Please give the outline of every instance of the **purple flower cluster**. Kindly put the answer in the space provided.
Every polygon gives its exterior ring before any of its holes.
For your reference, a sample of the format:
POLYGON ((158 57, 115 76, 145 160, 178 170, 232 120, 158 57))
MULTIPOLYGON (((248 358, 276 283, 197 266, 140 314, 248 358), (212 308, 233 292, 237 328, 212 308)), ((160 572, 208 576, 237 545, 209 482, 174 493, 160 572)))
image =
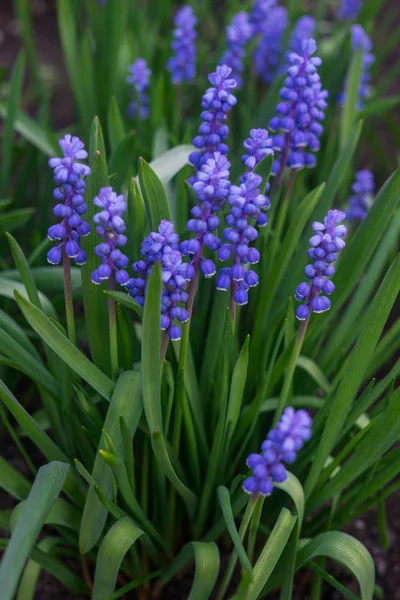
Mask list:
POLYGON ((281 483, 287 479, 287 473, 283 463, 291 464, 296 460, 297 452, 302 448, 303 444, 311 438, 311 432, 312 420, 309 414, 304 410, 295 411, 293 407, 288 407, 284 411, 275 429, 269 432, 267 438, 262 444, 260 454, 250 454, 247 459, 247 465, 252 471, 252 475, 244 480, 243 488, 246 493, 268 495, 273 492, 274 482, 281 483))
POLYGON ((313 39, 303 40, 302 47, 303 54, 289 53, 290 65, 287 70, 287 75, 280 93, 281 100, 275 109, 278 115, 271 119, 269 125, 271 130, 278 133, 273 137, 273 147, 277 156, 273 169, 274 174, 281 173, 286 166, 295 170, 315 166, 316 160, 313 153, 319 150, 320 145, 319 138, 323 131, 320 121, 324 120, 324 111, 327 105, 326 100, 328 92, 322 89, 320 78, 317 72, 317 68, 321 63, 321 58, 311 56, 316 52, 316 44, 313 39))
POLYGON ((341 0, 340 5, 336 13, 336 18, 344 20, 351 19, 355 19, 358 15, 362 4, 362 0, 341 0))
POLYGON ((63 158, 51 158, 48 165, 54 169, 54 180, 57 185, 53 193, 54 197, 58 202, 53 209, 53 214, 61 219, 60 223, 48 228, 48 239, 61 242, 47 253, 47 259, 50 264, 58 264, 62 261, 63 252, 78 265, 86 263, 86 254, 80 247, 80 237, 88 235, 90 231, 90 227, 88 223, 82 220, 81 216, 88 210, 84 200, 85 183, 84 178, 91 173, 90 167, 78 161, 88 158, 83 142, 77 137, 68 134, 58 141, 64 155, 63 158))
POLYGON ((198 204, 192 208, 191 213, 193 217, 187 223, 187 229, 191 232, 196 234, 194 238, 185 241, 180 244, 180 251, 191 258, 191 263, 195 272, 201 263, 202 274, 207 278, 214 277, 216 270, 215 265, 211 259, 203 259, 203 249, 205 245, 213 251, 217 250, 221 244, 220 240, 214 233, 218 228, 220 220, 215 213, 220 211, 229 193, 230 186, 229 175, 230 164, 227 157, 216 151, 201 167, 200 171, 197 172, 193 188, 196 193, 198 204))
POLYGON ((267 83, 272 82, 278 73, 282 64, 284 35, 288 24, 288 19, 287 10, 280 6, 273 6, 267 13, 265 20, 261 26, 261 38, 255 50, 253 55, 256 73, 267 83))
POLYGON ((254 226, 249 224, 248 219, 254 219, 257 226, 263 226, 267 224, 267 217, 264 212, 268 209, 270 204, 269 199, 260 192, 259 188, 262 182, 262 177, 252 172, 248 172, 245 181, 238 186, 231 185, 228 198, 231 208, 230 214, 225 218, 229 227, 223 231, 224 244, 218 249, 218 258, 222 261, 228 260, 234 255, 234 266, 221 269, 216 285, 218 290, 226 290, 233 286, 233 294, 235 302, 240 305, 245 305, 248 301, 248 288, 258 285, 258 275, 250 269, 246 269, 243 265, 259 263, 260 254, 257 249, 248 245, 257 239, 258 233, 254 226))
POLYGON ((316 25, 314 18, 308 15, 304 15, 298 19, 295 25, 290 38, 289 43, 289 51, 297 54, 301 54, 303 49, 302 47, 303 41, 309 39, 313 37, 316 25))
POLYGON ((276 7, 277 0, 254 0, 250 16, 250 21, 253 27, 254 34, 257 35, 261 34, 263 32, 263 28, 268 18, 270 12, 272 8, 276 7))
POLYGON ((129 74, 126 79, 127 83, 131 85, 135 98, 130 104, 128 108, 128 115, 133 118, 137 116, 143 119, 147 118, 149 115, 149 98, 147 93, 150 81, 151 72, 147 65, 147 61, 142 58, 138 58, 135 62, 128 67, 129 74))
POLYGON ((174 55, 167 62, 167 67, 171 74, 173 83, 178 84, 191 81, 195 78, 196 72, 196 53, 195 40, 197 36, 195 29, 197 23, 197 19, 191 6, 185 6, 178 10, 174 20, 175 28, 173 35, 174 38, 171 45, 174 55))
POLYGON ((215 73, 210 74, 208 78, 213 87, 208 88, 203 96, 201 105, 203 109, 201 116, 202 122, 198 131, 199 134, 193 140, 193 144, 198 150, 191 153, 189 157, 190 163, 199 171, 201 167, 208 159, 213 158, 214 152, 218 152, 222 155, 228 154, 228 147, 224 141, 227 137, 229 133, 229 127, 225 123, 228 114, 237 101, 230 91, 238 86, 234 78, 230 78, 233 69, 225 65, 218 66, 215 73))
MULTIPOLYGON (((245 167, 250 170, 253 170, 258 163, 266 156, 273 153, 273 140, 269 137, 268 130, 259 128, 250 130, 250 137, 245 140, 243 144, 247 153, 241 157, 245 167)), ((241 182, 245 181, 248 174, 247 172, 241 177, 241 182)))
POLYGON ((115 281, 121 285, 125 286, 129 280, 129 275, 124 269, 128 265, 129 261, 128 257, 121 252, 119 248, 124 246, 127 242, 127 238, 124 234, 126 227, 123 218, 123 214, 126 210, 126 201, 124 195, 118 195, 113 191, 112 187, 103 187, 94 199, 94 204, 103 210, 94 215, 93 220, 96 225, 96 231, 105 241, 97 245, 94 250, 96 255, 102 259, 101 265, 92 273, 92 283, 99 284, 113 276, 113 272, 115 275, 115 281))
POLYGON ((346 214, 346 218, 350 220, 362 220, 367 216, 369 208, 370 208, 374 192, 374 177, 371 171, 365 169, 357 172, 355 177, 355 181, 352 185, 352 194, 349 198, 349 208, 346 214))
POLYGON ((242 11, 235 15, 227 29, 227 48, 220 60, 220 63, 226 65, 232 69, 232 76, 236 81, 239 87, 242 85, 242 79, 241 74, 244 68, 243 64, 243 60, 245 53, 245 47, 253 34, 253 28, 250 22, 248 13, 242 11))
POLYGON ((295 298, 302 303, 296 310, 296 317, 300 320, 306 320, 312 312, 321 313, 329 310, 331 303, 328 297, 336 288, 330 279, 336 271, 333 265, 337 257, 337 252, 344 248, 346 244, 343 239, 347 232, 345 225, 338 225, 346 216, 344 212, 337 210, 329 210, 327 215, 324 219, 324 223, 315 222, 311 225, 315 233, 309 240, 311 246, 307 254, 314 262, 305 267, 305 273, 310 282, 303 282, 296 289, 295 298))
POLYGON ((161 302, 161 328, 168 331, 169 338, 173 341, 181 340, 181 331, 179 325, 174 324, 174 319, 181 323, 186 322, 189 318, 189 314, 184 306, 189 298, 186 290, 187 283, 193 277, 194 271, 191 265, 182 261, 182 256, 179 250, 179 237, 174 231, 173 223, 162 219, 157 232, 152 232, 144 241, 141 246, 141 254, 143 258, 132 265, 133 272, 138 276, 130 279, 126 286, 131 296, 143 307, 145 296, 147 280, 153 265, 157 262, 161 263, 163 288, 161 302))
POLYGON ((352 49, 355 54, 361 47, 363 53, 362 74, 358 92, 358 97, 357 108, 359 109, 363 108, 365 101, 369 95, 369 88, 368 84, 371 78, 370 73, 370 66, 374 63, 375 58, 371 51, 372 49, 372 42, 361 25, 353 25, 351 29, 352 49))

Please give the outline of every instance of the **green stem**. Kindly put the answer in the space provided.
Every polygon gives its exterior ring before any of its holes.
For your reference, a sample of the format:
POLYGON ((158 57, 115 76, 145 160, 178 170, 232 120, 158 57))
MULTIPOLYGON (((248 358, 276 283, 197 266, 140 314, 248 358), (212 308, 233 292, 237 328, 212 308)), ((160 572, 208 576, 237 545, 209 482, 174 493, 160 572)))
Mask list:
MULTIPOLYGON (((222 600, 226 592, 232 577, 238 557, 236 550, 233 550, 228 564, 226 570, 225 574, 221 583, 215 600, 222 600)), ((258 497, 256 493, 251 495, 241 522, 239 530, 239 537, 242 543, 244 538, 256 505, 258 497)))
POLYGON ((251 521, 248 542, 248 548, 247 552, 250 562, 252 562, 254 553, 255 543, 257 533, 260 521, 263 505, 265 500, 265 496, 260 495, 257 500, 253 516, 251 521))
POLYGON ((288 400, 293 378, 297 363, 301 350, 303 344, 309 321, 309 316, 307 319, 301 322, 298 332, 284 377, 284 381, 277 407, 274 414, 273 427, 276 425, 285 407, 288 400))
MULTIPOLYGON (((117 379, 119 369, 118 350, 117 323, 116 320, 116 313, 115 304, 114 300, 110 297, 108 297, 109 330, 110 350, 111 376, 113 380, 117 379)), ((113 291, 115 288, 115 283, 114 278, 115 277, 111 276, 108 281, 108 291, 113 291)))
POLYGON ((70 259, 64 251, 63 256, 63 267, 64 287, 65 307, 67 324, 67 328, 68 336, 71 342, 76 346, 76 336, 73 304, 72 295, 71 272, 71 268, 70 259))

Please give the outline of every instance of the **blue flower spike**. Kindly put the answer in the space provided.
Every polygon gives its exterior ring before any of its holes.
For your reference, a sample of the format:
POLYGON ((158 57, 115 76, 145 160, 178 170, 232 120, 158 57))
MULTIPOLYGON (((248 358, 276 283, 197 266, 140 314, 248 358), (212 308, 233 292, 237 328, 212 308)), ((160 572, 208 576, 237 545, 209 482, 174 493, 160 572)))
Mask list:
POLYGON ((90 226, 81 216, 87 212, 87 206, 84 200, 85 184, 84 178, 91 173, 91 169, 80 161, 85 160, 88 155, 83 143, 78 137, 67 134, 58 142, 64 154, 63 158, 50 158, 48 165, 54 169, 54 180, 57 185, 53 193, 57 203, 53 209, 53 214, 62 220, 59 224, 49 227, 48 232, 49 240, 60 242, 48 252, 47 259, 50 264, 60 264, 64 253, 78 265, 83 265, 86 261, 86 255, 80 246, 80 237, 90 234, 90 226))
POLYGON ((118 284, 125 286, 129 280, 129 275, 125 269, 129 262, 128 257, 121 252, 120 248, 126 245, 127 239, 124 233, 126 226, 123 217, 123 215, 126 210, 126 201, 124 195, 117 195, 111 187, 103 187, 94 199, 94 204, 103 210, 94 215, 93 220, 96 226, 96 233, 105 240, 97 245, 94 250, 96 255, 101 258, 101 264, 92 274, 92 283, 99 284, 113 276, 118 284))
POLYGON ((282 483, 288 478, 284 463, 291 464, 296 460, 297 454, 301 449, 306 441, 310 440, 312 433, 311 429, 312 420, 309 414, 304 410, 295 411, 293 407, 286 407, 276 427, 269 432, 261 447, 261 453, 253 453, 248 456, 246 463, 253 473, 243 481, 243 489, 246 493, 267 496, 271 494, 275 483, 282 483))
POLYGON ((335 272, 333 264, 336 260, 338 252, 346 246, 344 238, 347 232, 346 226, 338 224, 346 218, 345 212, 330 209, 323 223, 315 222, 311 225, 315 233, 310 239, 310 248, 307 255, 314 261, 305 267, 305 273, 310 282, 303 282, 296 288, 295 299, 303 303, 296 310, 296 317, 300 320, 305 320, 309 318, 312 312, 321 313, 330 309, 331 303, 329 297, 335 289, 331 279, 335 272))

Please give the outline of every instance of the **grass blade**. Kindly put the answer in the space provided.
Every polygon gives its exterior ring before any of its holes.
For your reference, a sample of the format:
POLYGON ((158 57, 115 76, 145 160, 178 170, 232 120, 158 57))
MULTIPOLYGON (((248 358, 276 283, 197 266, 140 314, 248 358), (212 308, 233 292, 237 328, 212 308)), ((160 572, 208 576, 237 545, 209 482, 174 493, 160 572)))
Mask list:
POLYGON ((144 532, 137 527, 129 517, 122 517, 108 531, 101 542, 97 558, 92 596, 92 600, 108 600, 114 590, 122 560, 129 549, 144 532))
POLYGON ((151 231, 157 231, 160 223, 164 219, 170 221, 171 219, 170 210, 166 193, 162 183, 154 171, 144 159, 140 158, 139 161, 139 182, 145 204, 148 217, 150 224, 151 231))
POLYGON ((33 547, 47 516, 51 509, 64 484, 69 467, 66 463, 54 462, 40 468, 23 510, 12 534, 11 539, 3 556, 0 567, 0 581, 2 592, 2 600, 12 600, 22 571, 30 552, 33 547))
POLYGON ((306 497, 312 492, 327 458, 330 453, 341 430, 356 394, 361 384, 366 370, 394 302, 400 288, 400 254, 390 268, 367 312, 364 323, 364 327, 360 334, 354 349, 342 369, 341 379, 336 391, 329 402, 329 413, 326 419, 325 426, 320 442, 305 485, 306 497))
POLYGON ((15 295, 17 302, 23 314, 30 325, 47 345, 67 364, 102 396, 109 401, 115 384, 102 372, 77 348, 73 345, 59 329, 51 321, 44 313, 16 292, 15 295))
MULTIPOLYGON (((131 435, 133 438, 142 413, 141 392, 141 383, 140 374, 130 371, 121 374, 116 384, 107 413, 104 425, 104 429, 114 445, 117 456, 123 459, 123 441, 120 428, 120 418, 123 417, 129 429, 131 435)), ((87 553, 97 542, 101 534, 107 518, 107 510, 99 500, 93 485, 90 485, 88 492, 83 513, 79 539, 79 544, 82 555, 87 553)), ((92 477, 96 485, 100 488, 107 498, 111 498, 113 479, 112 472, 98 452, 95 461, 92 473, 92 477)), ((104 433, 99 442, 98 451, 104 448, 105 444, 104 433)))
POLYGON ((4 125, 2 152, 2 169, 1 167, 2 183, 1 188, 4 194, 7 189, 12 165, 13 138, 14 130, 14 124, 18 107, 20 102, 20 98, 25 69, 25 54, 21 50, 13 68, 10 85, 10 91, 8 103, 8 115, 4 125))
POLYGON ((372 600, 374 591, 375 573, 374 564, 370 554, 367 550, 359 541, 345 533, 339 532, 326 532, 317 536, 310 541, 299 550, 296 563, 297 570, 303 567, 308 561, 317 556, 326 556, 338 562, 353 573, 359 582, 362 600, 372 600))

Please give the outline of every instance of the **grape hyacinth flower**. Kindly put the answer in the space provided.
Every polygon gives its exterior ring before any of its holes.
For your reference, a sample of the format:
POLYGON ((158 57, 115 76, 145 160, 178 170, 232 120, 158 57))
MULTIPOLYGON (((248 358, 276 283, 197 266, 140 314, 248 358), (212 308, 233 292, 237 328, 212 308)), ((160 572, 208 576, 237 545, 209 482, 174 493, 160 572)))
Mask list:
MULTIPOLYGON (((259 129, 251 129, 249 138, 246 139, 243 144, 247 153, 241 157, 245 167, 249 170, 253 170, 258 163, 266 156, 274 153, 272 146, 273 146, 273 140, 269 136, 267 129, 257 128, 259 129)), ((242 175, 240 182, 244 182, 249 172, 247 172, 242 175)))
POLYGON ((193 145, 198 149, 190 154, 189 161, 199 172, 204 163, 209 159, 213 157, 214 151, 226 156, 228 152, 228 146, 224 143, 229 133, 229 127, 225 123, 228 114, 237 101, 234 95, 229 91, 237 87, 237 82, 231 77, 232 69, 226 65, 217 66, 216 72, 210 74, 208 78, 213 87, 208 88, 203 96, 201 105, 203 109, 201 115, 202 123, 199 128, 197 136, 193 140, 193 145))
POLYGON ((249 455, 246 462, 247 466, 252 470, 252 474, 243 481, 243 490, 247 493, 252 494, 271 495, 275 483, 281 483, 287 479, 287 473, 283 463, 292 464, 296 459, 297 453, 311 437, 312 419, 306 410, 295 411, 293 407, 286 407, 276 427, 269 432, 267 438, 262 444, 260 454, 254 453, 249 455))
POLYGON ((94 199, 94 204, 103 210, 94 215, 93 220, 96 225, 96 231, 105 241, 97 245, 94 250, 96 255, 102 259, 101 265, 92 273, 92 283, 99 284, 110 278, 114 275, 116 282, 124 286, 129 282, 129 275, 124 269, 128 265, 129 261, 128 257, 121 252, 119 248, 127 244, 127 239, 124 233, 126 227, 123 218, 123 214, 126 210, 126 201, 124 195, 118 195, 113 191, 112 187, 103 187, 94 199))
POLYGON ((351 29, 352 49, 353 53, 357 52, 361 47, 363 53, 362 74, 358 92, 358 98, 357 107, 359 110, 363 108, 365 101, 369 95, 369 88, 368 84, 370 80, 370 66, 374 63, 375 58, 371 51, 372 49, 372 42, 361 25, 353 25, 351 29))
POLYGON ((84 178, 90 174, 91 170, 88 166, 78 161, 86 159, 88 155, 81 140, 77 137, 68 134, 58 141, 64 155, 63 158, 50 158, 48 165, 54 169, 54 180, 57 185, 53 194, 55 199, 59 202, 53 209, 53 214, 61 219, 60 224, 49 226, 48 233, 49 240, 61 242, 48 251, 47 259, 50 264, 60 264, 64 252, 67 257, 72 258, 77 266, 86 263, 86 254, 80 247, 80 237, 88 235, 90 231, 90 225, 80 217, 88 210, 84 200, 85 183, 84 178))
POLYGON ((267 17, 262 26, 261 38, 253 54, 255 69, 256 73, 267 83, 271 83, 279 72, 282 65, 283 51, 283 39, 288 23, 288 19, 287 10, 280 6, 275 6, 267 13, 267 17))
POLYGON ((254 35, 260 35, 263 31, 263 27, 268 18, 270 12, 272 8, 276 7, 277 0, 254 0, 250 16, 250 21, 253 27, 254 35))
POLYGON ((152 232, 144 241, 141 246, 141 254, 143 258, 132 265, 133 270, 137 277, 130 279, 126 287, 133 298, 143 307, 145 298, 147 279, 154 264, 158 262, 161 263, 163 288, 161 302, 161 329, 168 332, 169 339, 176 341, 181 339, 181 331, 179 325, 174 324, 174 319, 181 323, 186 322, 189 318, 189 313, 184 306, 189 298, 185 290, 188 282, 193 276, 193 270, 190 264, 182 262, 182 254, 178 251, 179 237, 174 231, 174 225, 170 222, 162 219, 157 232, 152 232))
POLYGON ((236 81, 239 88, 242 84, 242 79, 241 74, 244 68, 243 61, 245 53, 245 47, 253 34, 253 28, 249 20, 249 15, 243 11, 235 15, 227 29, 227 48, 220 60, 220 63, 226 65, 232 69, 232 76, 236 81))
POLYGON ((295 25, 290 38, 289 43, 289 51, 300 55, 302 52, 302 44, 304 40, 312 38, 315 30, 316 24, 314 18, 308 15, 304 15, 298 19, 295 25))
POLYGON ((340 5, 336 13, 336 18, 343 20, 353 19, 357 18, 361 8, 362 0, 341 0, 340 5))
POLYGON ((366 169, 356 172, 355 180, 351 188, 353 193, 349 198, 349 209, 347 210, 346 217, 349 220, 363 220, 367 215, 372 202, 374 191, 374 177, 371 171, 366 169))
POLYGON ((172 82, 176 84, 193 81, 196 75, 196 53, 195 40, 197 36, 195 28, 197 23, 197 19, 193 12, 192 7, 187 5, 178 10, 175 17, 175 29, 173 35, 174 38, 171 45, 174 55, 167 62, 167 67, 171 74, 172 82))
POLYGON ((323 223, 315 222, 311 225, 315 233, 309 240, 311 246, 307 255, 314 261, 305 267, 305 273, 310 282, 303 282, 296 289, 295 298, 302 303, 296 310, 296 317, 303 321, 309 318, 312 312, 321 313, 329 310, 331 303, 328 297, 336 288, 330 279, 335 273, 334 263, 337 257, 337 252, 344 248, 346 244, 343 239, 347 232, 346 226, 338 224, 346 218, 345 212, 330 209, 323 223))
POLYGON ((133 118, 138 116, 142 119, 146 119, 149 115, 149 98, 147 93, 150 81, 151 72, 147 65, 147 61, 142 58, 138 58, 135 62, 128 67, 129 74, 126 79, 127 83, 131 85, 135 96, 135 98, 130 104, 128 108, 128 115, 133 118))
POLYGON ((324 111, 327 105, 326 100, 328 92, 322 89, 320 78, 317 72, 317 66, 321 65, 321 58, 311 56, 316 52, 316 42, 312 39, 302 41, 302 56, 295 53, 289 53, 289 59, 290 65, 287 70, 288 75, 280 92, 281 101, 276 108, 278 115, 272 118, 269 123, 270 129, 276 133, 273 139, 273 146, 276 158, 273 168, 273 174, 281 175, 286 166, 296 171, 306 167, 314 167, 316 163, 314 154, 320 147, 319 138, 323 132, 323 128, 320 122, 324 119, 324 111))
POLYGON ((260 253, 256 248, 250 247, 249 243, 256 240, 258 236, 257 230, 247 220, 254 219, 256 225, 260 227, 267 225, 267 217, 264 212, 269 208, 270 203, 268 198, 260 193, 259 187, 262 182, 262 177, 250 171, 244 182, 237 186, 231 185, 228 200, 231 206, 231 213, 225 218, 228 226, 223 232, 223 237, 226 242, 218 249, 218 258, 222 261, 228 260, 234 255, 234 263, 232 267, 223 268, 218 276, 216 286, 218 290, 226 290, 232 287, 234 301, 239 305, 245 305, 248 301, 248 288, 258 285, 258 276, 253 270, 247 269, 243 265, 259 263, 260 253))
POLYGON ((217 250, 221 244, 220 240, 214 233, 218 228, 220 220, 216 213, 220 211, 229 193, 230 184, 229 177, 230 164, 227 158, 219 152, 215 152, 201 167, 200 171, 197 172, 193 188, 196 194, 198 204, 192 208, 191 213, 193 217, 187 223, 187 230, 196 234, 194 238, 183 241, 180 245, 180 251, 191 258, 191 264, 195 273, 200 265, 203 275, 207 278, 213 277, 216 271, 216 267, 211 259, 204 259, 203 254, 204 245, 213 251, 217 250))

